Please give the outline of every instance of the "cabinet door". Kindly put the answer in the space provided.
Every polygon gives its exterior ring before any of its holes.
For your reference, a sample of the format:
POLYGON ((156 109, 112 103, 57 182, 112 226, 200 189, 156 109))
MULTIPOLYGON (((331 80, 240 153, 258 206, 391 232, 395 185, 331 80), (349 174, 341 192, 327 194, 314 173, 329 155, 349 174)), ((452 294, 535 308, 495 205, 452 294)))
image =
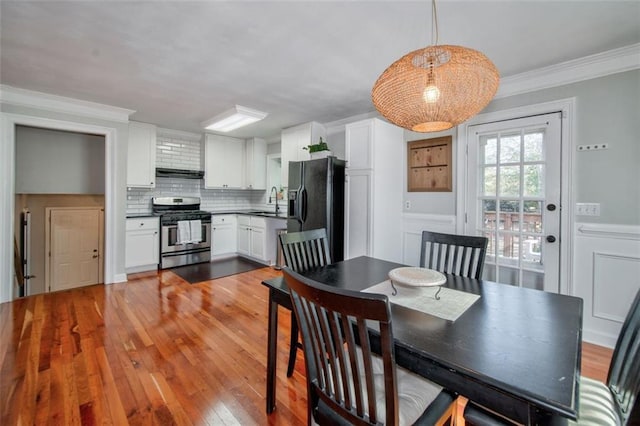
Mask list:
POLYGON ((155 187, 156 144, 156 126, 144 123, 129 122, 129 135, 127 165, 127 186, 132 187, 138 187, 151 188, 155 187))
POLYGON ((212 227, 212 232, 211 249, 212 255, 219 255, 232 253, 236 252, 236 227, 231 224, 226 224, 224 225, 216 225, 212 227))
POLYGON ((265 260, 266 253, 265 248, 265 228, 252 227, 251 230, 251 241, 250 256, 263 260, 265 260))
POLYGON ((249 255, 250 253, 250 235, 251 231, 249 226, 238 223, 237 230, 237 252, 242 254, 249 255))
POLYGON ((288 187, 288 166, 290 161, 298 161, 299 140, 301 131, 290 130, 282 131, 281 144, 281 185, 284 187, 288 187))
POLYGON ((225 173, 226 187, 233 188, 243 188, 245 185, 245 178, 244 180, 245 172, 245 144, 244 140, 236 139, 226 141, 226 146, 224 162, 226 166, 225 173))
POLYGON ((144 230, 140 231, 128 231, 126 234, 126 247, 125 266, 126 268, 158 264, 159 251, 158 232, 154 230, 144 230))
POLYGON ((373 121, 367 120, 350 124, 346 126, 345 137, 345 155, 348 163, 348 167, 352 169, 369 169, 373 167, 373 145, 373 121))
POLYGON ((371 171, 350 171, 346 178, 345 211, 345 259, 361 256, 371 256, 372 212, 371 208, 372 204, 372 193, 373 175, 371 171))
POLYGON ((241 188, 244 184, 244 140, 222 136, 207 134, 205 137, 205 188, 241 188))
POLYGON ((266 152, 267 152, 265 139, 254 138, 246 141, 245 149, 246 151, 246 159, 245 163, 246 173, 246 187, 252 189, 266 189, 266 152))

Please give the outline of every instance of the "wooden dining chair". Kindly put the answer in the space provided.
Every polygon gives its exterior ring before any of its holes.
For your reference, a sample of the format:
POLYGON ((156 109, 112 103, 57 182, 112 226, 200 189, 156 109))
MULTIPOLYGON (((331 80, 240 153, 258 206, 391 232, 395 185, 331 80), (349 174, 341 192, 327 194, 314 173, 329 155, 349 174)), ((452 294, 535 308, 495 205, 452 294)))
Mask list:
POLYGON ((413 424, 442 425, 452 416, 455 405, 453 396, 434 383, 396 366, 390 304, 386 295, 359 292, 332 287, 310 280, 286 267, 283 271, 285 281, 289 288, 293 306, 301 331, 307 376, 308 424, 333 425, 409 425, 413 424), (370 333, 379 334, 379 340, 372 341, 370 333), (374 355, 374 350, 382 355, 374 355))
MULTIPOLYGON (((640 425, 640 404, 636 404, 640 391, 640 289, 638 291, 623 325, 614 350, 606 384, 596 380, 581 376, 580 381, 578 401, 578 422, 569 421, 569 425, 591 426, 628 425, 640 425)), ((462 417, 458 416, 457 425, 475 425, 479 426, 502 425, 511 425, 494 414, 468 400, 465 407, 459 409, 458 413, 462 413, 462 417)))
POLYGON ((445 273, 479 279, 481 279, 488 240, 486 237, 448 234, 427 231, 423 231, 422 236, 421 247, 420 266, 436 270, 440 272, 445 273))
MULTIPOLYGON (((324 228, 299 232, 284 233, 279 235, 280 244, 283 252, 285 265, 295 271, 299 272, 303 272, 313 268, 323 266, 331 263, 331 259, 330 255, 326 230, 324 228)), ((299 347, 298 340, 299 333, 295 315, 291 315, 291 326, 290 349, 287 371, 287 377, 291 377, 294 371, 297 352, 299 347)))

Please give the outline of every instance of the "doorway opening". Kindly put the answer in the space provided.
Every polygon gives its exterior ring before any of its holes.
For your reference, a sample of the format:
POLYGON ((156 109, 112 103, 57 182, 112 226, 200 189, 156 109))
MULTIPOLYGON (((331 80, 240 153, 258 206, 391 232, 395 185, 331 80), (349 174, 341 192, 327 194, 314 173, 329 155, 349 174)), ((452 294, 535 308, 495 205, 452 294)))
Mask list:
MULTIPOLYGON (((54 280, 49 282, 51 270, 47 266, 50 260, 60 256, 49 245, 50 239, 47 231, 52 223, 48 210, 55 208, 93 208, 100 212, 100 228, 92 231, 100 236, 100 245, 93 248, 97 249, 100 256, 91 261, 96 264, 94 284, 103 281, 103 257, 104 222, 103 218, 105 195, 105 136, 27 126, 15 125, 15 206, 14 211, 16 239, 24 272, 24 283, 18 294, 25 296, 63 289, 54 280)), ((70 221, 69 225, 78 226, 69 228, 69 236, 83 235, 84 221, 70 221)), ((74 284, 68 281, 67 286, 74 284)))

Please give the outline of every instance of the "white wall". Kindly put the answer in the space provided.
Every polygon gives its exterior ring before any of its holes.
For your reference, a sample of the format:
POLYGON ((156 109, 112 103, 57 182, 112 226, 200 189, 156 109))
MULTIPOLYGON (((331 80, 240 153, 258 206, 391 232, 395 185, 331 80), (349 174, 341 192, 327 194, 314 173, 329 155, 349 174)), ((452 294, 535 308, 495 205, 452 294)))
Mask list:
POLYGON ((15 192, 19 194, 104 194, 105 184, 105 153, 104 136, 100 136, 31 127, 23 126, 16 126, 16 146, 15 192))

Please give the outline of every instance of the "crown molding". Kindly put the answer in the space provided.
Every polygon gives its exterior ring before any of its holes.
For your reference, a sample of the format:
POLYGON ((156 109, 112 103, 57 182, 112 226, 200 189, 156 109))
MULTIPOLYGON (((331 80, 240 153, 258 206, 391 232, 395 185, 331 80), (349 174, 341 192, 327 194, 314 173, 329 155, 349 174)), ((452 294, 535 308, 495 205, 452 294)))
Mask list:
POLYGON ((156 130, 157 132, 157 136, 161 136, 170 138, 187 140, 198 141, 202 140, 203 135, 201 134, 172 129, 162 128, 158 127, 156 130))
POLYGON ((0 85, 0 103, 10 105, 29 107, 50 111, 100 119, 116 122, 129 122, 129 116, 136 111, 128 109, 97 103, 65 97, 4 85, 0 85))
POLYGON ((494 99, 502 98, 515 95, 578 82, 640 68, 640 43, 632 45, 545 67, 515 75, 502 78, 499 89, 494 99))

